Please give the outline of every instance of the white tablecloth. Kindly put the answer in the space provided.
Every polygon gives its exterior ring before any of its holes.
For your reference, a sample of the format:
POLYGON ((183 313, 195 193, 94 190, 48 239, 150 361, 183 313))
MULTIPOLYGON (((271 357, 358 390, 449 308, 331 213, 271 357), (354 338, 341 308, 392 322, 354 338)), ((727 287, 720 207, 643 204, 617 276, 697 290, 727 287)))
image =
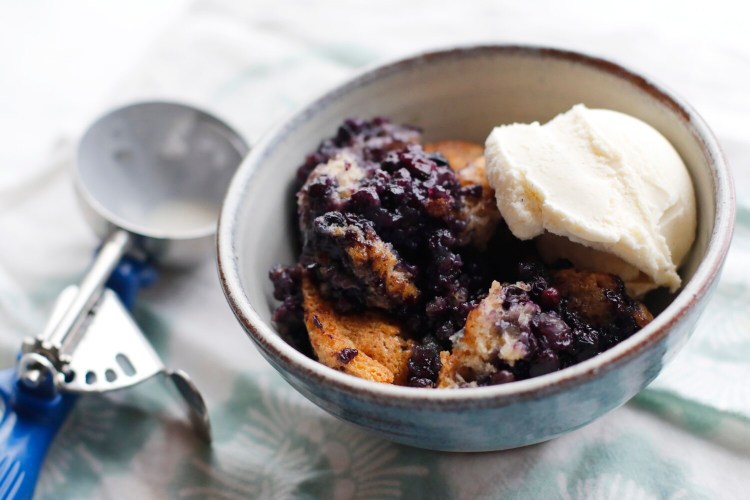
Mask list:
POLYGON ((39 498, 283 498, 291 496, 335 498, 431 497, 590 498, 746 498, 750 482, 750 174, 750 134, 744 124, 750 114, 750 39, 746 34, 746 13, 733 2, 450 2, 261 0, 249 2, 223 0, 139 2, 30 2, 0 5, 0 56, 8 62, 0 86, 0 161, 0 361, 11 366, 23 336, 38 333, 58 291, 80 278, 97 243, 77 210, 68 174, 77 137, 87 122, 116 104, 152 97, 186 101, 213 111, 235 125, 251 142, 288 112, 365 65, 425 48, 475 42, 510 42, 554 45, 602 55, 650 75, 693 103, 715 131, 735 171, 738 195, 738 229, 722 282, 692 341, 656 382, 633 401, 584 428, 546 444, 505 452, 478 454, 446 454, 416 450, 384 442, 331 417, 294 392, 257 353, 225 305, 212 261, 186 274, 165 274, 155 287, 142 293, 134 316, 170 365, 188 370, 207 397, 216 435, 212 450, 201 446, 162 388, 156 383, 120 394, 82 399, 61 431, 47 459, 38 491, 39 498))

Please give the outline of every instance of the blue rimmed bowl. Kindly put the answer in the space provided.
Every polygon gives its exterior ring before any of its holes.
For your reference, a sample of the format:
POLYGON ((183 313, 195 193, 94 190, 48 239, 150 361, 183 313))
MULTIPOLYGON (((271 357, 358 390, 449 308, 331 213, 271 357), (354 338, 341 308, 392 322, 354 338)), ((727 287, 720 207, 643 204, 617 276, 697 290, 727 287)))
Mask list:
POLYGON ((499 45, 456 48, 425 53, 367 70, 309 104, 271 131, 257 144, 234 177, 225 200, 218 231, 218 263, 222 286, 232 311, 262 354, 294 388, 328 412, 385 438, 421 448, 456 451, 481 451, 507 449, 544 441, 581 427, 629 400, 651 381, 687 340, 715 286, 731 240, 734 222, 734 194, 730 174, 715 138, 703 120, 687 103, 648 79, 611 62, 575 52, 539 47, 499 45), (504 385, 455 390, 432 390, 393 386, 362 380, 326 367, 295 350, 280 337, 270 319, 275 303, 267 275, 273 264, 295 261, 291 184, 298 164, 347 117, 379 115, 424 128, 426 140, 459 139, 482 143, 493 126, 503 123, 545 121, 579 103, 626 112, 652 125, 670 140, 687 164, 695 186, 699 217, 697 239, 681 273, 684 285, 680 292, 653 306, 658 314, 652 323, 611 350, 572 367, 540 377, 504 385))

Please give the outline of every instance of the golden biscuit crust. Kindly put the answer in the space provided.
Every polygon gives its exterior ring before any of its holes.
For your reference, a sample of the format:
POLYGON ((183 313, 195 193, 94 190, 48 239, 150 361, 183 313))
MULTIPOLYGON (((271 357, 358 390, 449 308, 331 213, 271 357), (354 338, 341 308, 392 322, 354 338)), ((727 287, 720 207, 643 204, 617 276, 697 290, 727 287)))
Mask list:
POLYGON ((402 385, 406 382, 408 361, 414 342, 402 337, 402 328, 394 321, 379 313, 368 311, 360 314, 344 315, 336 312, 331 305, 321 294, 309 276, 303 276, 303 297, 304 319, 312 347, 319 361, 327 366, 364 379, 378 382, 402 385))
POLYGON ((458 172, 465 167, 479 158, 483 156, 484 148, 482 145, 465 141, 451 140, 446 140, 424 144, 424 150, 429 153, 437 152, 443 155, 453 170, 458 172))
MULTIPOLYGON (((511 366, 517 361, 525 358, 528 353, 526 346, 518 340, 522 332, 516 326, 509 323, 503 327, 506 313, 505 301, 508 284, 502 285, 494 280, 486 297, 468 315, 463 333, 452 338, 453 344, 452 352, 441 353, 442 368, 438 380, 438 388, 452 388, 476 381, 498 371, 493 365, 493 361, 501 360, 511 366)), ((533 315, 539 308, 530 302, 527 306, 521 306, 516 310, 522 312, 515 320, 527 327, 533 315)), ((529 288, 525 283, 520 282, 512 285, 527 292, 529 288)))
MULTIPOLYGON (((622 280, 611 274, 595 272, 580 271, 570 268, 552 272, 554 286, 559 290, 562 296, 568 298, 568 307, 596 326, 602 326, 614 321, 615 312, 612 298, 608 298, 607 294, 615 293, 625 298, 627 297, 622 280)), ((636 300, 629 300, 627 306, 629 314, 639 328, 643 328, 654 318, 645 305, 636 300)))

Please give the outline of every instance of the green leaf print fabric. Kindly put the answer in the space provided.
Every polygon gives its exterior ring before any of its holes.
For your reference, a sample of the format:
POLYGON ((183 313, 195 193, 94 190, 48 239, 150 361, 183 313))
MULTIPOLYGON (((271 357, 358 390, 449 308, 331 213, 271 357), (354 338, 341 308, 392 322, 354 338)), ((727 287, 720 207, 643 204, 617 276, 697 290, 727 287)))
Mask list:
MULTIPOLYGON (((741 44, 730 18, 726 29, 705 20, 705 9, 679 4, 680 17, 643 0, 617 6, 595 2, 514 2, 342 1, 261 0, 250 2, 199 0, 188 7, 100 106, 101 111, 134 100, 162 98, 193 103, 229 120, 251 143, 299 105, 366 66, 425 48, 475 42, 512 42, 556 45, 600 54, 650 74, 693 103, 716 132, 736 175, 738 206, 737 231, 721 282, 692 339, 652 385, 630 402, 588 426, 552 441, 516 450, 477 454, 450 454, 418 450, 384 441, 328 415, 294 391, 260 356, 233 317, 224 300, 212 261, 187 272, 164 272, 158 284, 142 293, 133 315, 169 366, 188 371, 207 399, 215 433, 213 445, 207 448, 194 436, 173 395, 156 382, 117 394, 82 397, 47 456, 36 494, 38 499, 81 498, 359 499, 408 498, 486 498, 637 499, 748 498, 750 487, 750 136, 744 124, 750 114, 750 46, 741 44)), ((23 336, 38 333, 58 291, 79 279, 97 244, 78 210, 68 174, 77 135, 65 133, 40 175, 5 193, 0 212, 0 356, 3 366, 11 366, 23 336)))

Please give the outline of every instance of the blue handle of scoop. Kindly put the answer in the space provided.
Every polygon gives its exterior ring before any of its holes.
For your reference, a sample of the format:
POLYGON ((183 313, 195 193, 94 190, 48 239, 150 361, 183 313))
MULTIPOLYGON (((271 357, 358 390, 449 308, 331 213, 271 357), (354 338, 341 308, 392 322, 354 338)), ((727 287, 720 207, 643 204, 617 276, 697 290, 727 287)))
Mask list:
MULTIPOLYGON (((16 368, 0 371, 0 500, 31 498, 47 451, 59 429, 74 406, 79 396, 62 392, 50 397, 38 395, 19 382, 16 368)), ((154 283, 157 274, 150 265, 125 257, 112 274, 106 285, 116 292, 126 307, 131 308, 139 289, 154 283)))
POLYGON ((36 483, 46 452, 58 430, 73 407, 77 397, 76 395, 60 393, 52 397, 42 397, 35 395, 20 383, 15 369, 0 370, 0 397, 3 405, 0 423, 0 499, 24 499, 32 497, 36 483))

